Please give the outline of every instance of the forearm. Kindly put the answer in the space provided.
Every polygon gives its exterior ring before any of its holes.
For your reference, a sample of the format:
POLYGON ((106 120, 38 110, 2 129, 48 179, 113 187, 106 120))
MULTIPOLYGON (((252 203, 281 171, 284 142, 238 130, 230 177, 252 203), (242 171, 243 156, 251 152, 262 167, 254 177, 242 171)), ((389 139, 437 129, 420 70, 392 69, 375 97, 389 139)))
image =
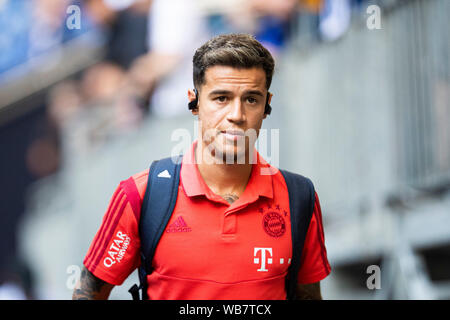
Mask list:
POLYGON ((72 296, 72 300, 107 300, 111 291, 114 286, 105 282, 102 280, 94 276, 90 271, 83 267, 80 278, 75 288, 72 296))
POLYGON ((322 300, 321 292, 320 287, 320 282, 316 282, 316 283, 301 285, 299 284, 297 287, 297 300, 322 300))

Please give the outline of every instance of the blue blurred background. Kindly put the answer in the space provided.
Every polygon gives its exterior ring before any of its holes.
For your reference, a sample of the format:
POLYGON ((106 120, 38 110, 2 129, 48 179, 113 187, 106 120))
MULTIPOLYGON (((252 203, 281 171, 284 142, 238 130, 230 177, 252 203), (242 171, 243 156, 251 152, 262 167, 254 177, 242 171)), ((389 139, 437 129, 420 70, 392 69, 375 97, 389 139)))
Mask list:
MULTIPOLYGON (((152 160, 168 156, 176 143, 171 137, 174 130, 184 128, 194 135, 194 118, 187 109, 187 89, 192 88, 192 57, 195 49, 213 35, 234 32, 251 33, 273 53, 277 66, 271 90, 273 112, 262 125, 268 129, 279 129, 279 166, 311 177, 321 200, 326 244, 332 272, 321 284, 324 299, 450 299, 450 291, 450 0, 181 0, 0 0, 0 299, 69 299, 84 256, 100 223, 110 197, 119 182, 148 167, 152 160), (379 266, 381 283, 375 288, 370 286, 371 266, 379 266)), ((127 291, 137 278, 134 273, 124 285, 113 290, 111 299, 131 299, 127 291)))

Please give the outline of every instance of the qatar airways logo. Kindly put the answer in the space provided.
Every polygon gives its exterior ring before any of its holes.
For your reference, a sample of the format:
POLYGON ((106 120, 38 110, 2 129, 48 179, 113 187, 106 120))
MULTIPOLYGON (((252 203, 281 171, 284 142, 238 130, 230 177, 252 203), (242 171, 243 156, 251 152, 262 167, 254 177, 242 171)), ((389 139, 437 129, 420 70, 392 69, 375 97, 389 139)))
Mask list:
POLYGON ((130 237, 120 231, 118 231, 114 238, 108 251, 108 254, 103 261, 105 267, 109 268, 113 265, 118 262, 120 263, 124 256, 130 244, 130 237))

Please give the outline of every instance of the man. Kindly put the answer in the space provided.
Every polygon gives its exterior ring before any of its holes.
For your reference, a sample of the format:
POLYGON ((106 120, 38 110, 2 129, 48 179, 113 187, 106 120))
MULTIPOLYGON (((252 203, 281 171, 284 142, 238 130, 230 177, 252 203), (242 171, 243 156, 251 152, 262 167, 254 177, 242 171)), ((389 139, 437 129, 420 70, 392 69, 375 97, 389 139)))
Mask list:
MULTIPOLYGON (((153 272, 147 276, 147 296, 151 299, 286 299, 285 280, 292 256, 292 245, 288 191, 282 174, 275 168, 266 163, 254 148, 255 139, 252 131, 257 136, 268 111, 271 96, 269 92, 274 66, 273 58, 261 44, 250 35, 221 35, 210 40, 197 50, 194 56, 194 90, 187 91, 193 112, 199 119, 199 137, 183 157, 176 206, 160 239, 152 260, 153 272)), ((73 293, 73 299, 106 299, 114 285, 121 285, 128 275, 140 265, 140 243, 139 228, 140 208, 147 187, 148 169, 120 183, 112 198, 101 227, 96 235, 86 256, 80 281, 73 293)), ((301 259, 302 263, 298 274, 297 297, 301 299, 321 299, 320 281, 330 273, 330 267, 327 259, 319 200, 315 193, 314 211, 307 231, 301 259)))

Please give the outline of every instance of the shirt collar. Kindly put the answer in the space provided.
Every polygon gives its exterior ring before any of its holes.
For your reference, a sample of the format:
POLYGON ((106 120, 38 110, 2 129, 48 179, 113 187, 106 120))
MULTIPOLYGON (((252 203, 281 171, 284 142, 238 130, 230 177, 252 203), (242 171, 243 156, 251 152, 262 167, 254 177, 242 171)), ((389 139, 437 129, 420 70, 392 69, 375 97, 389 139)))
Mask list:
MULTIPOLYGON (((182 186, 187 196, 191 197, 195 196, 204 195, 211 200, 223 200, 219 195, 214 194, 204 181, 197 167, 195 156, 195 149, 197 145, 197 139, 191 146, 187 153, 183 155, 181 171, 180 173, 182 186)), ((256 200, 260 196, 271 198, 273 198, 273 192, 272 175, 268 171, 276 172, 276 169, 266 162, 254 148, 254 158, 257 162, 253 164, 251 174, 245 190, 242 196, 249 197, 248 201, 256 200)))

